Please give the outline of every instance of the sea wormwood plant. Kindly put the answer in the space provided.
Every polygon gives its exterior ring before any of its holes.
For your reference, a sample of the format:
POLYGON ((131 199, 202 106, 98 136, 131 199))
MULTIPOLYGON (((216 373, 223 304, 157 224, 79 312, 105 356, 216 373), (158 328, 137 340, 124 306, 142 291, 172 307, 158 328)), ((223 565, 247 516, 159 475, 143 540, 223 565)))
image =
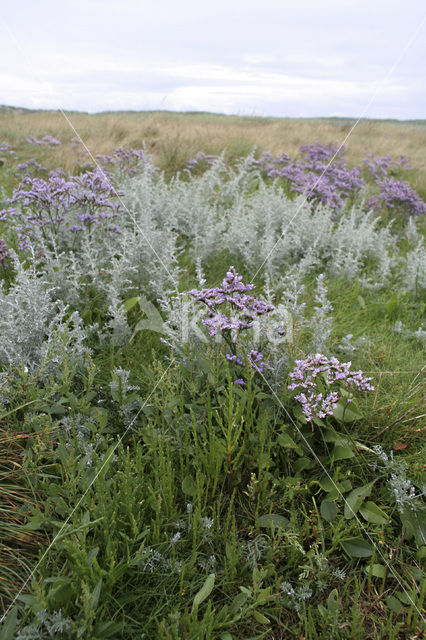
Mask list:
POLYGON ((62 301, 55 299, 53 290, 37 275, 36 260, 34 256, 32 265, 26 270, 21 264, 16 253, 11 250, 17 272, 15 281, 6 294, 4 287, 0 287, 0 363, 7 368, 26 366, 31 372, 46 364, 44 375, 55 372, 63 361, 63 349, 67 350, 72 365, 78 367, 83 361, 84 355, 90 351, 86 344, 86 335, 78 312, 70 313, 62 301))

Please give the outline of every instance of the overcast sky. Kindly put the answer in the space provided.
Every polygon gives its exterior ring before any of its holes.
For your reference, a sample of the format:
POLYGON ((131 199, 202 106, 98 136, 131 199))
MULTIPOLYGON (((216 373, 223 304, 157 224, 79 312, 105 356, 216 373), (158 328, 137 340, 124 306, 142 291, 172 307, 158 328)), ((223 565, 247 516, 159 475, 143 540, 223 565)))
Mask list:
POLYGON ((149 109, 207 111, 230 114, 295 117, 343 116, 377 118, 426 119, 426 85, 425 81, 426 33, 424 0, 162 0, 15 0, 3 4, 0 14, 0 104, 36 108, 73 109, 92 112, 108 110, 145 110, 149 109), (376 92, 373 103, 364 111, 376 92))

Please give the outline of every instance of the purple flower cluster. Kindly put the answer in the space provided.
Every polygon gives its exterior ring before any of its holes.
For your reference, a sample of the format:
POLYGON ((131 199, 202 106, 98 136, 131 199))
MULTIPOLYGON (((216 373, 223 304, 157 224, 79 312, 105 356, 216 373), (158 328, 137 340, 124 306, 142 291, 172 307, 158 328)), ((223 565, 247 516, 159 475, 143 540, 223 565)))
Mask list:
POLYGON ((136 175, 140 170, 141 163, 146 164, 146 158, 143 149, 125 149, 120 147, 114 150, 111 155, 104 155, 100 154, 96 155, 96 158, 103 167, 114 168, 130 176, 136 175))
MULTIPOLYGON (((21 249, 27 249, 37 227, 44 233, 48 230, 52 233, 57 234, 59 227, 74 233, 88 230, 104 221, 121 216, 121 206, 117 199, 124 192, 115 190, 109 178, 99 171, 87 172, 79 176, 66 176, 62 170, 51 171, 47 180, 40 178, 25 176, 8 201, 9 205, 17 205, 16 207, 3 210, 2 214, 17 218, 21 224, 17 230, 21 249)), ((120 232, 118 225, 111 225, 111 231, 120 232)))
POLYGON ((47 168, 43 166, 33 158, 17 165, 16 171, 17 175, 21 174, 30 175, 30 173, 46 172, 47 168))
POLYGON ((188 292, 196 300, 205 303, 209 310, 209 317, 202 322, 210 329, 210 335, 215 336, 218 331, 235 330, 239 331, 249 328, 253 326, 254 319, 258 316, 274 310, 273 306, 245 293, 255 288, 253 284, 245 285, 233 266, 231 266, 222 282, 222 286, 198 291, 194 289, 188 292), (231 309, 236 311, 238 315, 230 318, 216 311, 217 307, 225 303, 229 304, 231 309))
POLYGON ((337 213, 344 207, 346 199, 351 195, 356 193, 363 187, 365 183, 361 176, 358 168, 349 169, 343 157, 344 153, 343 149, 338 150, 330 144, 326 145, 318 143, 310 145, 301 145, 300 150, 303 160, 293 161, 287 154, 283 154, 277 158, 268 153, 264 153, 257 164, 266 171, 267 176, 288 179, 291 191, 304 194, 314 207, 321 203, 329 206, 337 213), (331 165, 327 167, 327 164, 335 157, 331 165))
POLYGON ((209 154, 206 154, 200 150, 196 155, 189 160, 187 164, 187 169, 192 170, 196 168, 204 168, 207 164, 207 166, 211 166, 218 158, 218 156, 209 154))
POLYGON ((426 203, 420 197, 414 189, 412 189, 408 183, 404 181, 399 181, 394 178, 387 178, 385 177, 377 182, 380 189, 379 194, 371 197, 366 204, 377 212, 385 206, 394 211, 402 214, 406 216, 417 216, 426 214, 426 203))
POLYGON ((12 149, 10 144, 6 142, 2 142, 0 145, 0 153, 4 153, 10 155, 14 155, 17 153, 12 149))
MULTIPOLYGON (((208 308, 209 317, 202 323, 209 328, 210 335, 213 336, 220 332, 233 330, 239 332, 251 328, 256 318, 274 310, 273 306, 246 293, 254 288, 253 284, 244 284, 240 275, 236 271, 231 265, 220 287, 208 288, 199 291, 194 289, 188 292, 198 301, 203 302, 208 308), (229 317, 217 311, 217 307, 226 303, 237 315, 229 317)), ((259 372, 263 371, 263 354, 256 350, 251 350, 246 356, 246 360, 251 367, 259 372)), ((243 367, 243 358, 228 353, 226 356, 227 360, 243 367)), ((239 385, 244 385, 245 381, 241 377, 233 382, 239 385)))
POLYGON ((370 153, 367 157, 363 159, 363 163, 364 167, 373 178, 377 181, 389 174, 387 173, 393 169, 402 170, 400 169, 406 170, 411 168, 406 157, 401 155, 399 162, 395 160, 389 155, 381 157, 376 157, 374 153, 370 153))
MULTIPOLYGON (((247 361, 249 364, 255 371, 262 372, 264 364, 263 359, 263 354, 256 350, 251 350, 246 356, 247 361)), ((243 360, 236 355, 232 355, 227 352, 226 357, 227 360, 236 364, 239 366, 244 366, 243 360)), ((241 378, 237 379, 239 380, 234 381, 234 384, 245 384, 245 381, 241 378)))
POLYGON ((52 147, 60 145, 61 143, 60 141, 49 135, 42 136, 44 137, 40 139, 33 135, 31 135, 26 138, 26 140, 29 144, 37 146, 47 146, 52 147))
POLYGON ((375 387, 371 385, 372 378, 363 376, 362 370, 354 372, 350 370, 351 362, 341 363, 334 356, 330 359, 321 354, 307 356, 304 360, 295 360, 296 369, 289 374, 293 382, 287 388, 293 390, 300 387, 307 390, 294 397, 300 402, 307 421, 312 421, 314 416, 322 418, 332 414, 337 405, 339 398, 337 391, 331 391, 327 394, 318 393, 318 377, 328 386, 338 383, 347 386, 353 386, 361 391, 372 391, 375 387))
POLYGON ((5 242, 1 237, 0 239, 0 267, 4 269, 8 268, 8 262, 7 264, 6 260, 8 256, 8 250, 7 246, 5 242))

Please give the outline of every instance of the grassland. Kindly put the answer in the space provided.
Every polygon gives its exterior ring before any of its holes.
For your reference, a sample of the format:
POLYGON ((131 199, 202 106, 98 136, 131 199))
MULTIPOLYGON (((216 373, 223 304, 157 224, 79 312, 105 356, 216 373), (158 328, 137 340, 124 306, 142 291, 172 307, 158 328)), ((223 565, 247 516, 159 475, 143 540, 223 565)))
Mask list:
MULTIPOLYGON (((424 317, 425 313, 424 218, 414 223, 391 209, 372 215, 355 198, 338 213, 297 200, 251 165, 236 169, 233 163, 253 150, 296 156, 302 143, 341 144, 354 121, 336 119, 296 120, 150 112, 144 113, 66 114, 93 155, 144 145, 165 177, 143 162, 134 176, 112 171, 109 179, 124 191, 119 233, 111 232, 99 214, 96 225, 72 233, 74 214, 82 224, 89 205, 61 210, 60 200, 34 202, 30 219, 23 201, 0 220, 0 238, 9 250, 4 268, 0 262, 0 590, 0 639, 184 640, 420 640, 425 629, 425 574, 424 317), (216 340, 202 322, 206 308, 188 291, 220 285, 230 265, 256 286, 254 295, 275 305, 256 336, 250 327, 216 340), (372 378, 374 391, 334 382, 339 406, 325 416, 307 420, 290 385, 295 362, 322 351, 372 378), (176 177, 199 150, 214 155, 226 151, 227 164, 176 177), (18 251, 21 218, 29 224, 29 247, 18 251), (252 367, 252 363, 255 349, 263 352, 265 369, 252 367), (42 218, 51 205, 64 221, 42 218), (30 226, 35 219, 43 219, 42 232, 30 226)), ((5 155, 0 182, 5 188, 1 210, 16 183, 15 164, 33 158, 50 169, 81 172, 76 163, 87 159, 62 113, 2 108, 0 112, 0 141, 9 143, 18 157, 5 155), (28 144, 27 136, 58 138, 62 145, 50 148, 28 144)), ((363 121, 345 143, 349 165, 355 165, 369 154, 406 156, 413 168, 403 175, 420 194, 425 193, 426 122, 363 121)), ((325 377, 318 377, 316 393, 327 391, 325 377)))
MULTIPOLYGON (((66 113, 69 123, 59 111, 36 111, 2 108, 0 112, 0 140, 8 141, 24 161, 33 155, 35 150, 24 141, 28 135, 51 135, 61 141, 62 145, 55 149, 37 152, 40 162, 45 161, 50 168, 61 167, 70 172, 75 168, 76 152, 83 149, 72 143, 75 133, 71 130, 70 122, 92 154, 107 154, 117 147, 138 148, 144 143, 148 152, 153 156, 156 165, 170 175, 182 170, 189 159, 201 150, 209 154, 219 154, 224 150, 230 162, 247 155, 256 147, 259 152, 266 151, 278 156, 284 151, 293 157, 297 155, 300 145, 318 142, 340 146, 355 124, 356 119, 330 118, 316 119, 243 117, 198 113, 148 112, 119 112, 92 114, 73 112, 66 113)), ((426 180, 426 170, 424 150, 426 146, 426 121, 407 121, 361 120, 345 143, 348 164, 352 167, 372 152, 379 156, 390 155, 398 159, 402 154, 414 168, 410 182, 419 193, 424 195, 426 180)))

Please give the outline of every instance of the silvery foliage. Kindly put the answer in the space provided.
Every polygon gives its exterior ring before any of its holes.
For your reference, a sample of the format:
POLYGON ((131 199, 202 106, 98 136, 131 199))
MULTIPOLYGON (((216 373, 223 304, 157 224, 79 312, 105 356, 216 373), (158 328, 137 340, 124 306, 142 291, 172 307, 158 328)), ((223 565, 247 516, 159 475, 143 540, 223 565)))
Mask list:
POLYGON ((111 344, 114 346, 123 346, 129 342, 131 335, 130 328, 128 324, 126 311, 121 301, 118 297, 115 287, 111 287, 109 293, 110 306, 108 307, 108 311, 110 318, 107 324, 107 328, 111 333, 111 344))
POLYGON ((20 264, 17 254, 11 251, 17 273, 15 282, 7 292, 0 286, 0 363, 8 368, 25 366, 32 372, 41 368, 40 375, 45 376, 53 374, 60 368, 65 356, 72 367, 80 366, 89 350, 85 345, 86 335, 78 312, 68 313, 68 307, 61 301, 56 299, 56 293, 53 288, 48 286, 44 279, 37 275, 37 261, 33 255, 33 264, 27 270, 20 264))
POLYGON ((411 247, 404 258, 400 259, 402 279, 403 286, 406 290, 415 292, 424 290, 426 287, 426 249, 424 245, 424 240, 417 230, 416 221, 412 216, 408 221, 405 233, 408 241, 411 247))
POLYGON ((40 638, 48 637, 53 638, 70 638, 71 625, 72 621, 71 619, 63 616, 61 610, 48 613, 45 609, 35 614, 35 621, 31 624, 24 627, 19 631, 15 637, 16 640, 40 640, 40 638), (47 631, 48 636, 45 635, 47 631))
POLYGON ((332 318, 330 314, 333 308, 327 297, 327 289, 324 283, 324 274, 320 274, 316 279, 317 285, 317 289, 315 297, 316 304, 314 308, 314 312, 309 324, 312 331, 311 341, 309 351, 313 353, 324 353, 327 351, 329 338, 331 333, 332 318))
POLYGON ((396 332, 404 336, 409 338, 413 338, 419 340, 422 344, 425 349, 426 347, 426 331, 423 326, 423 323, 419 326, 417 330, 413 331, 406 328, 402 321, 397 321, 392 329, 396 332))
POLYGON ((307 276, 320 262, 329 274, 354 279, 360 275, 367 261, 371 259, 377 263, 375 278, 376 282, 386 283, 395 264, 392 254, 396 243, 389 228, 378 228, 378 222, 372 213, 366 213, 361 206, 353 206, 349 212, 344 212, 337 222, 331 208, 319 205, 313 213, 310 205, 302 195, 290 201, 281 188, 258 181, 257 190, 236 197, 226 214, 227 226, 223 238, 223 245, 246 262, 254 270, 263 267, 277 275, 296 264, 307 276))
POLYGON ((109 384, 112 396, 115 401, 119 403, 119 410, 125 426, 130 426, 133 422, 138 414, 140 406, 140 400, 136 393, 141 387, 129 384, 130 375, 130 371, 119 367, 113 370, 112 375, 112 379, 109 384))
POLYGON ((423 486, 419 495, 416 489, 406 475, 408 470, 408 466, 406 462, 398 458, 394 458, 393 451, 388 455, 380 445, 374 445, 374 449, 377 455, 381 460, 387 473, 389 474, 388 483, 399 512, 403 514, 407 511, 419 511, 425 509, 424 502, 422 498, 425 494, 425 487, 423 486))
POLYGON ((342 338, 341 342, 338 347, 344 354, 350 357, 354 355, 358 350, 362 349, 364 350, 370 346, 371 342, 364 333, 360 336, 354 340, 353 338, 353 334, 348 334, 342 338))
MULTIPOLYGON (((207 316, 206 309, 201 306, 190 295, 177 293, 171 296, 166 294, 158 299, 162 311, 165 316, 165 321, 161 324, 162 341, 171 348, 175 360, 190 370, 198 356, 205 351, 205 345, 209 342, 202 328, 202 322, 207 316)), ((199 282, 201 288, 205 282, 201 270, 198 270, 199 282)))

